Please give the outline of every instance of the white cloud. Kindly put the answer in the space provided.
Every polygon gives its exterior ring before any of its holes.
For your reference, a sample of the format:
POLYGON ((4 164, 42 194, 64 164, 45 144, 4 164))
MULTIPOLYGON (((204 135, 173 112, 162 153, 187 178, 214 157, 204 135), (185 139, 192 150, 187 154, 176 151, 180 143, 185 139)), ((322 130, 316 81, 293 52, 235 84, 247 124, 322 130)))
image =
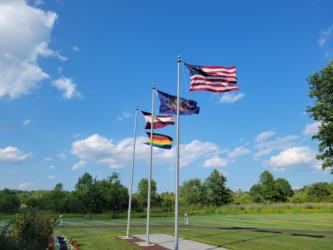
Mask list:
POLYGON ((262 142, 275 135, 276 133, 275 131, 271 130, 267 131, 265 131, 261 133, 257 136, 255 141, 258 142, 262 142))
POLYGON ((117 117, 118 121, 121 121, 127 119, 131 117, 131 113, 127 112, 124 112, 117 117))
POLYGON ((28 120, 24 120, 22 123, 23 126, 29 126, 27 125, 31 124, 31 120, 27 119, 28 120))
POLYGON ((229 160, 221 158, 218 156, 213 156, 213 157, 204 161, 203 166, 203 167, 208 168, 218 168, 222 167, 227 166, 227 165, 229 162, 229 160))
POLYGON ((79 97, 80 95, 80 94, 76 89, 76 85, 71 78, 67 78, 63 76, 62 77, 58 79, 53 81, 52 84, 55 87, 59 90, 63 92, 63 98, 67 100, 68 100, 74 97, 79 97))
POLYGON ((22 151, 15 147, 9 146, 8 146, 4 148, 0 148, 0 162, 18 162, 26 160, 27 158, 31 156, 31 153, 26 153, 22 151))
POLYGON ((82 168, 87 164, 86 161, 80 160, 80 161, 74 164, 72 168, 74 170, 78 170, 82 168))
MULTIPOLYGON (((126 138, 117 142, 97 134, 93 134, 85 139, 74 141, 72 145, 72 154, 79 158, 79 162, 74 165, 72 169, 79 169, 89 163, 106 165, 112 168, 119 168, 128 166, 131 164, 133 145, 133 138, 126 138)), ((194 140, 187 144, 180 144, 180 150, 181 154, 180 163, 181 166, 186 166, 195 161, 201 159, 206 159, 217 154, 220 150, 216 144, 208 142, 203 142, 198 140, 194 140)), ((154 148, 154 153, 153 157, 155 163, 160 162, 167 164, 175 164, 175 148, 169 150, 154 148)), ((139 161, 147 161, 149 156, 150 147, 143 144, 147 141, 145 137, 137 137, 136 158, 139 161)))
POLYGON ((53 161, 53 158, 49 157, 45 157, 44 160, 47 161, 53 161))
MULTIPOLYGON (((181 144, 180 147, 180 165, 182 166, 186 166, 193 162, 202 158, 212 157, 211 156, 211 155, 215 155, 219 153, 221 151, 219 147, 214 143, 208 142, 204 142, 197 140, 193 140, 193 141, 187 144, 181 144)), ((169 158, 169 161, 174 162, 176 151, 175 153, 175 148, 170 152, 172 153, 169 158)))
POLYGON ((239 94, 231 93, 227 93, 223 95, 222 95, 220 99, 220 103, 234 103, 238 101, 244 97, 246 95, 243 93, 237 93, 239 94))
POLYGON ((59 159, 64 160, 67 158, 66 154, 62 152, 63 153, 59 153, 57 156, 59 159))
POLYGON ((303 131, 303 134, 307 136, 311 137, 319 132, 319 130, 320 122, 316 122, 306 125, 303 131))
POLYGON ((333 56, 333 25, 332 25, 327 29, 322 31, 318 40, 319 45, 322 49, 324 54, 324 58, 331 59, 333 56))
POLYGON ((52 56, 55 57, 61 61, 66 61, 67 59, 68 58, 64 56, 57 50, 58 51, 54 51, 48 48, 48 44, 45 42, 43 42, 39 44, 36 46, 35 52, 34 50, 35 57, 41 56, 42 57, 48 57, 52 56))
MULTIPOLYGON (((322 166, 323 162, 323 161, 316 160, 314 164, 314 168, 318 170, 323 170, 322 166)), ((330 171, 327 167, 325 170, 329 172, 330 172, 330 171)))
POLYGON ((270 153, 276 150, 283 150, 289 147, 293 146, 297 143, 296 141, 299 137, 295 135, 290 135, 283 137, 279 137, 273 140, 267 141, 262 142, 255 144, 255 148, 259 149, 258 150, 254 155, 255 160, 256 159, 262 156, 270 153))
POLYGON ((315 167, 317 163, 316 159, 315 158, 315 152, 311 149, 308 147, 300 146, 302 147, 294 147, 288 148, 284 150, 277 155, 273 156, 271 156, 269 160, 265 162, 265 165, 271 166, 274 168, 279 169, 283 169, 287 167, 297 166, 304 165, 311 165, 315 167))
POLYGON ((72 46, 74 47, 72 49, 76 52, 80 52, 80 48, 76 46, 72 46))
POLYGON ((50 165, 49 168, 50 169, 54 169, 56 167, 54 165, 50 165))
POLYGON ((1 77, 0 82, 0 97, 6 97, 15 98, 28 93, 37 86, 39 82, 49 77, 38 64, 38 59, 42 57, 56 56, 56 52, 54 52, 48 48, 51 32, 57 17, 56 13, 29 6, 24 0, 14 0, 10 1, 0 1, 0 73, 1 77))
POLYGON ((323 48, 326 46, 329 41, 333 36, 333 25, 331 26, 327 29, 322 31, 319 38, 318 42, 320 47, 323 48))
POLYGON ((55 178, 55 176, 54 175, 50 175, 46 177, 48 178, 47 179, 51 180, 55 178))
POLYGON ((240 146, 235 148, 230 152, 228 153, 228 157, 231 158, 235 158, 251 153, 251 150, 243 146, 240 146))
POLYGON ((28 190, 32 188, 30 187, 32 187, 36 184, 32 182, 25 182, 23 183, 22 183, 18 185, 18 189, 23 190, 28 190))

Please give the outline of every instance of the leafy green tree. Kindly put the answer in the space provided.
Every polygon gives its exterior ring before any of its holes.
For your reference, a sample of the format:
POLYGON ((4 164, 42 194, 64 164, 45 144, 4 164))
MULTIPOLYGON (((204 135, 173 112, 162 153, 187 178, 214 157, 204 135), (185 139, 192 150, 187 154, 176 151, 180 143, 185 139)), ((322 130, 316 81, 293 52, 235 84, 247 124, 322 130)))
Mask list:
POLYGON ((114 218, 115 216, 116 211, 118 211, 123 210, 127 208, 128 200, 128 192, 127 188, 120 183, 119 174, 115 173, 113 173, 111 177, 110 177, 106 180, 99 181, 98 184, 100 190, 102 191, 105 202, 105 206, 104 207, 111 210, 114 218))
POLYGON ((160 196, 161 201, 161 205, 162 211, 166 212, 170 212, 174 211, 175 197, 174 193, 172 192, 162 192, 160 196))
POLYGON ((90 188, 94 181, 93 177, 88 173, 86 173, 88 172, 84 173, 82 177, 79 177, 77 184, 75 185, 75 189, 78 190, 86 190, 90 188))
POLYGON ((205 190, 204 185, 202 184, 200 179, 196 178, 195 179, 191 179, 187 181, 183 182, 182 186, 180 188, 180 195, 182 202, 186 205, 203 205, 206 203, 205 190))
POLYGON ((331 189, 328 183, 325 183, 321 182, 319 183, 315 183, 306 188, 307 200, 307 201, 314 202, 328 201, 329 196, 330 198, 331 193, 331 189))
POLYGON ((268 171, 264 171, 260 176, 260 178, 259 183, 256 184, 252 186, 250 190, 250 194, 252 197, 254 202, 285 202, 289 199, 287 198, 293 196, 293 191, 288 181, 282 178, 277 178, 279 179, 275 180, 272 174, 268 171))
POLYGON ((58 183, 53 190, 43 197, 47 198, 46 199, 47 204, 46 207, 50 210, 61 213, 64 213, 66 210, 66 203, 67 199, 66 198, 67 194, 68 193, 63 190, 63 185, 62 183, 58 183))
POLYGON ((226 182, 227 180, 225 176, 217 170, 215 168, 210 175, 206 179, 204 183, 205 190, 208 202, 209 205, 220 206, 220 205, 228 203, 232 201, 232 191, 228 188, 226 186, 226 182))
POLYGON ((269 171, 265 171, 260 175, 260 179, 259 183, 261 186, 262 195, 265 201, 276 201, 277 193, 273 176, 269 171))
POLYGON ((254 184, 250 189, 250 194, 254 202, 259 203, 263 202, 265 201, 265 197, 264 199, 262 188, 260 184, 254 184))
POLYGON ((14 192, 8 189, 6 189, 0 192, 0 213, 15 213, 19 209, 21 204, 20 201, 17 196, 14 192))
POLYGON ((332 202, 333 200, 333 183, 329 184, 324 182, 320 182, 318 183, 313 183, 312 185, 306 186, 296 191, 294 195, 291 197, 290 201, 295 203, 314 202, 332 202))
POLYGON ((99 186, 97 182, 89 173, 85 173, 82 177, 79 178, 77 183, 75 187, 75 193, 82 203, 82 210, 87 214, 87 218, 91 219, 91 214, 93 213, 97 213, 101 212, 105 203, 103 193, 99 186))
POLYGON ((314 105, 307 108, 307 110, 315 120, 320 122, 319 132, 311 138, 316 139, 319 141, 319 152, 317 155, 317 159, 323 161, 322 166, 323 169, 327 168, 331 170, 331 173, 333 173, 333 110, 333 60, 322 70, 309 77, 308 81, 310 85, 310 97, 314 99, 314 105))
POLYGON ((277 193, 276 201, 279 201, 284 202, 288 201, 288 198, 293 196, 294 193, 290 184, 286 179, 282 178, 277 178, 275 182, 275 186, 277 193))
MULTIPOLYGON (((142 208, 146 208, 147 206, 148 187, 148 179, 146 178, 142 178, 138 184, 138 193, 137 191, 138 205, 142 208)), ((151 182, 151 204, 155 204, 156 205, 158 200, 158 196, 157 192, 156 183, 153 179, 151 182)))

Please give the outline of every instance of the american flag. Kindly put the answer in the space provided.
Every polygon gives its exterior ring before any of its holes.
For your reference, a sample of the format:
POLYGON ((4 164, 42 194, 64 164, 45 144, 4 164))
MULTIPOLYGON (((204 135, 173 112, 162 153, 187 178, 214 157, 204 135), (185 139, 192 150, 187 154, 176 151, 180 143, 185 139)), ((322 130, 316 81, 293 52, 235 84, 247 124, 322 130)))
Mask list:
POLYGON ((222 92, 226 92, 230 91, 239 90, 239 88, 235 85, 237 84, 236 67, 234 66, 230 67, 216 66, 200 66, 188 64, 185 63, 186 68, 189 70, 191 83, 190 86, 190 91, 199 91, 222 92))

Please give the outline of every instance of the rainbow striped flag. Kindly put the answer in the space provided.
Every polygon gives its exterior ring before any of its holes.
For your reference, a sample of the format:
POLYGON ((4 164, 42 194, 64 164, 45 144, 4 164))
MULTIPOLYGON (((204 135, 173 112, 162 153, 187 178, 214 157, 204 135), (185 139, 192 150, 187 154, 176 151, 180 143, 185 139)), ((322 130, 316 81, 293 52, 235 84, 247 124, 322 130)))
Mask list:
POLYGON ((167 149, 171 149, 173 141, 174 140, 170 137, 162 134, 153 133, 152 140, 151 139, 151 133, 147 132, 148 140, 145 144, 154 146, 160 148, 167 149))

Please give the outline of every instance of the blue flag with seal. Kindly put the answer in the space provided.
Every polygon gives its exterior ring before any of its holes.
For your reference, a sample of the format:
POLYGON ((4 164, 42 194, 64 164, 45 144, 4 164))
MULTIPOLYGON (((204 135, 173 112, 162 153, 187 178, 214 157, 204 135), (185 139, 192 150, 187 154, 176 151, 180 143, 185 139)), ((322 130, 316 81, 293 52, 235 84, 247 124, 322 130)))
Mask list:
MULTIPOLYGON (((177 113, 177 96, 170 95, 161 91, 156 90, 158 91, 157 92, 160 102, 159 112, 163 114, 171 114, 176 115, 177 113)), ((180 98, 180 103, 179 114, 182 115, 186 115, 199 114, 201 108, 197 106, 197 102, 195 101, 183 98, 180 98)))

